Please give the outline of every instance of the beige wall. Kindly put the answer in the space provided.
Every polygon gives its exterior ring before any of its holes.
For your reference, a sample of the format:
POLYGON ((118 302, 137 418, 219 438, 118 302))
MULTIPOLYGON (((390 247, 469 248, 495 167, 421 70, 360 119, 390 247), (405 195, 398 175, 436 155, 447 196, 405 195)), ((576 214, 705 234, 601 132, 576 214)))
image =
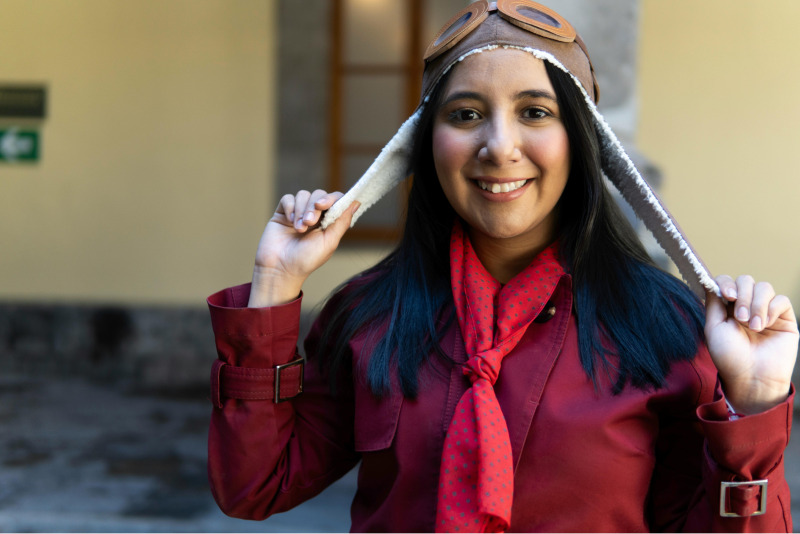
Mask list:
POLYGON ((0 299, 202 304, 205 296, 218 288, 250 279, 256 243, 275 201, 273 197, 275 29, 276 0, 3 0, 0 28, 0 82, 40 82, 48 85, 49 115, 42 127, 42 160, 33 166, 0 165, 0 299))
POLYGON ((640 39, 640 120, 637 143, 665 172, 664 200, 714 274, 727 273, 735 276, 746 273, 773 283, 777 291, 792 296, 796 310, 800 305, 800 172, 800 31, 800 3, 796 0, 643 0, 640 39))
MULTIPOLYGON (((42 161, 32 166, 0 165, 0 299, 200 304, 210 291, 249 279, 255 243, 274 205, 274 144, 275 0, 4 0, 0 28, 0 82, 42 82, 49 87, 49 116, 42 125, 42 161)), ((750 273, 800 301, 800 252, 793 214, 800 195, 800 113, 800 35, 794 29, 800 17, 800 1, 643 0, 641 22, 639 147, 665 170, 664 199, 714 273, 750 273)), ((342 251, 306 284, 308 305, 320 299, 338 282, 373 263, 381 254, 371 250, 342 251)))

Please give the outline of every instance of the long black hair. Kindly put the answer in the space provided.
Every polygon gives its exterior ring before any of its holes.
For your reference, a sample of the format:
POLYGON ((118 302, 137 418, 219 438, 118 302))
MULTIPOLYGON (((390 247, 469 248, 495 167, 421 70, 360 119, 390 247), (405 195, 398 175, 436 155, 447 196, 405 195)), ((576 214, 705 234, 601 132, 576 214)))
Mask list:
MULTIPOLYGON (((606 187, 601 170, 600 149, 591 113, 572 77, 545 61, 547 72, 556 94, 571 150, 571 171, 560 202, 560 255, 573 279, 580 357, 583 368, 597 386, 600 372, 612 379, 612 391, 619 394, 628 383, 642 389, 662 387, 673 361, 692 360, 702 339, 704 322, 703 305, 685 284, 656 266, 606 187)), ((419 367, 433 355, 447 359, 439 341, 454 319, 449 270, 449 239, 456 214, 445 195, 435 172, 432 149, 432 130, 447 80, 441 79, 422 113, 414 141, 412 165, 413 171, 402 238, 395 249, 380 263, 334 289, 318 346, 326 348, 318 356, 321 369, 329 374, 334 392, 341 374, 352 372, 347 342, 362 331, 381 336, 369 358, 365 378, 373 393, 380 396, 390 389, 390 371, 396 367, 403 395, 417 396, 419 367), (451 310, 447 317, 441 317, 445 309, 451 310)))

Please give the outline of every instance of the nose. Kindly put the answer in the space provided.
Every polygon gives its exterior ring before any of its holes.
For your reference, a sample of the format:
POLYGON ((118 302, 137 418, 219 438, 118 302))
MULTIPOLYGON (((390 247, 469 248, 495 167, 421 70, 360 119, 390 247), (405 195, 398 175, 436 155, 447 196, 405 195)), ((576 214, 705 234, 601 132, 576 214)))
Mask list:
POLYGON ((520 138, 518 130, 515 125, 502 117, 497 117, 489 123, 480 149, 478 155, 478 160, 482 163, 490 163, 497 166, 502 166, 520 161, 522 157, 520 146, 520 138))

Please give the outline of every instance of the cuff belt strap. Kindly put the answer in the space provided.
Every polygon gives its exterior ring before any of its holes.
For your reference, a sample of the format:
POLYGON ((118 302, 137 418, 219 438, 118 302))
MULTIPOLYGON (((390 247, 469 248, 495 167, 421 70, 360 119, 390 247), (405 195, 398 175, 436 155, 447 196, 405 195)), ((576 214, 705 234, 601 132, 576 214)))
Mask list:
POLYGON ((299 395, 303 390, 304 361, 301 356, 293 361, 268 369, 241 367, 229 365, 220 360, 216 360, 212 366, 211 379, 211 401, 217 408, 222 408, 222 398, 230 398, 244 400, 271 400, 275 403, 279 403, 299 395))

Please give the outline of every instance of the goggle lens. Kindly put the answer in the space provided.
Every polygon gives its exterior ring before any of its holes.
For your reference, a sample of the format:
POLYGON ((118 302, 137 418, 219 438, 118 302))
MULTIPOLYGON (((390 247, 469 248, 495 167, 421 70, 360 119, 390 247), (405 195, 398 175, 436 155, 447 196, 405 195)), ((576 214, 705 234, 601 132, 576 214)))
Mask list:
POLYGON ((473 13, 471 11, 466 13, 457 20, 451 25, 448 28, 434 43, 434 46, 438 46, 442 43, 448 40, 451 36, 465 25, 472 17, 473 13))
POLYGON ((561 28, 562 24, 554 18, 547 14, 532 7, 524 5, 518 5, 516 8, 517 13, 524 17, 555 28, 561 28))

